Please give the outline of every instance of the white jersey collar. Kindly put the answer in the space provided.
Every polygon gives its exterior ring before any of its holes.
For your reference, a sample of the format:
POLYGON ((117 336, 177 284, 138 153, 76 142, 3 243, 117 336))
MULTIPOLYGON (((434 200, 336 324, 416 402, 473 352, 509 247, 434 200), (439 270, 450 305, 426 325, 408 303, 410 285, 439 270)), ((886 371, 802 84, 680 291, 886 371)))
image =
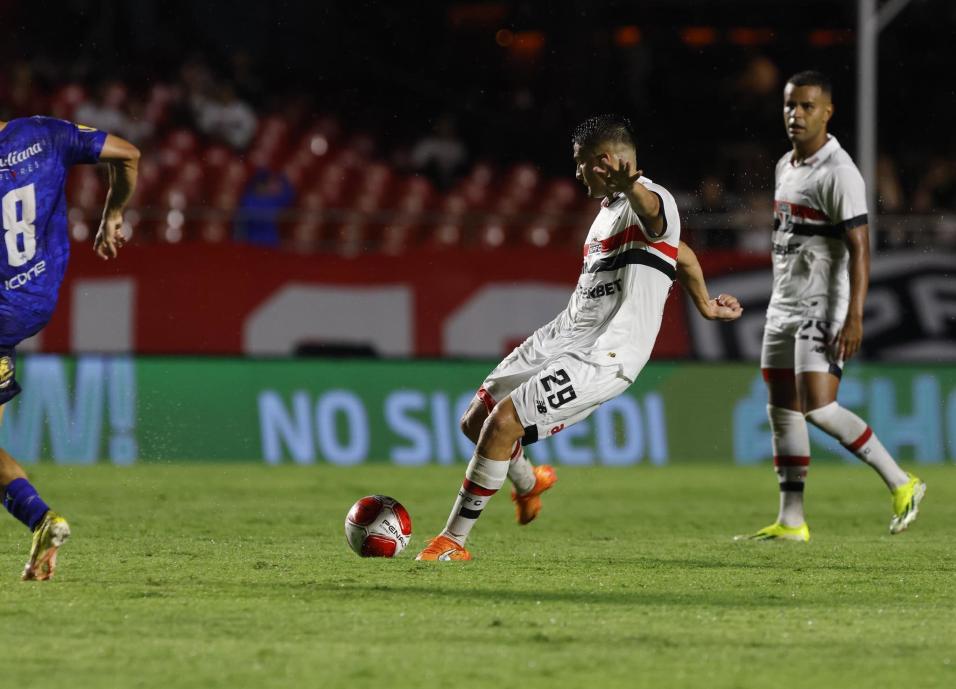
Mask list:
POLYGON ((616 203, 621 199, 624 198, 624 193, 617 192, 612 196, 610 200, 606 197, 602 200, 601 204, 603 208, 608 208, 612 205, 616 203))
POLYGON ((798 165, 794 164, 793 157, 793 152, 791 149, 790 157, 790 161, 791 166, 798 167, 806 165, 814 168, 820 165, 834 153, 841 148, 839 143, 835 136, 828 134, 827 141, 818 151, 808 158, 803 161, 798 165))

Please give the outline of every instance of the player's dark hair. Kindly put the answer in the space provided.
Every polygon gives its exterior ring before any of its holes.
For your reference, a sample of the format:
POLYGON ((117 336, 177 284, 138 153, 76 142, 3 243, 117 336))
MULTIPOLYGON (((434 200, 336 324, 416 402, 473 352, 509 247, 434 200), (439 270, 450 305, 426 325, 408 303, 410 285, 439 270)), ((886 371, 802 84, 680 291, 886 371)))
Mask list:
POLYGON ((819 71, 809 70, 796 73, 788 79, 787 83, 797 86, 819 86, 820 90, 832 99, 832 83, 829 77, 819 71))
POLYGON ((627 117, 617 114, 603 114, 593 116, 579 124, 572 132, 572 143, 576 143, 582 148, 592 148, 601 143, 622 143, 636 149, 636 138, 630 121, 627 117))

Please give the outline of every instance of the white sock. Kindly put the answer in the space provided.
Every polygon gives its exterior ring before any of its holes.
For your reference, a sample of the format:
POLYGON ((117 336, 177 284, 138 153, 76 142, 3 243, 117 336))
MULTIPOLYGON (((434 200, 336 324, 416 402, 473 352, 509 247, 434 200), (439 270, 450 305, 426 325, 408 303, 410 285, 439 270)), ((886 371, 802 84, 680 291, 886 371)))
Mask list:
POLYGON ((502 486, 507 476, 510 462, 485 458, 475 453, 466 470, 464 481, 442 534, 451 538, 460 544, 464 544, 472 528, 489 500, 502 486))
POLYGON ((909 479, 907 475, 894 460, 864 420, 834 401, 826 406, 811 411, 806 414, 806 419, 838 440, 861 460, 874 468, 891 490, 907 483, 909 479))
POLYGON ((509 464, 508 477, 519 495, 528 493, 534 488, 536 481, 533 464, 527 459, 524 453, 520 440, 516 442, 516 446, 509 464))
POLYGON ((767 411, 772 432, 772 441, 775 470, 777 474, 780 490, 780 501, 777 521, 784 526, 795 527, 802 525, 805 521, 803 505, 804 486, 810 459, 809 435, 803 413, 767 404, 767 411))

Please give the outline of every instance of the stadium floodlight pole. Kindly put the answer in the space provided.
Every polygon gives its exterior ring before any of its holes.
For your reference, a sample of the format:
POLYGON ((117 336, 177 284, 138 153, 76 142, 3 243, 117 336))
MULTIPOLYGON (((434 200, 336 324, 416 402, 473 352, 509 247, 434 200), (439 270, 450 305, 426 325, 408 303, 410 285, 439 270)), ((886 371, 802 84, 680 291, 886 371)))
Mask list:
POLYGON ((857 109, 857 155, 866 186, 871 253, 875 250, 878 221, 877 205, 878 201, 877 178, 877 97, 878 41, 880 31, 887 26, 911 0, 890 0, 883 7, 879 7, 878 0, 858 0, 857 109))

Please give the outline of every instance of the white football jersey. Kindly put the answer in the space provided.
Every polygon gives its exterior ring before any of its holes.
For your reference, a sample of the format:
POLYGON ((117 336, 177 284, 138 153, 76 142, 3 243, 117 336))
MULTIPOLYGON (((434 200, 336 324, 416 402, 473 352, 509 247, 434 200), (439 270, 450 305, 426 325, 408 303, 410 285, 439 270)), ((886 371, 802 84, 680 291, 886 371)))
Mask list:
POLYGON ((848 230, 868 223, 864 180, 851 158, 832 135, 816 154, 798 164, 793 164, 793 150, 785 154, 777 164, 775 173, 774 226, 772 240, 773 264, 773 291, 767 314, 770 319, 816 318, 836 322, 844 321, 849 300, 848 250, 844 240, 848 230))
POLYGON ((664 234, 652 238, 647 235, 640 219, 624 195, 618 195, 609 203, 605 201, 592 224, 585 243, 582 271, 577 286, 566 309, 532 336, 535 349, 546 356, 572 352, 593 363, 604 366, 618 366, 621 374, 632 382, 648 360, 659 330, 666 299, 675 278, 680 231, 680 219, 675 201, 669 191, 642 176, 638 181, 660 197, 665 221, 664 234))

